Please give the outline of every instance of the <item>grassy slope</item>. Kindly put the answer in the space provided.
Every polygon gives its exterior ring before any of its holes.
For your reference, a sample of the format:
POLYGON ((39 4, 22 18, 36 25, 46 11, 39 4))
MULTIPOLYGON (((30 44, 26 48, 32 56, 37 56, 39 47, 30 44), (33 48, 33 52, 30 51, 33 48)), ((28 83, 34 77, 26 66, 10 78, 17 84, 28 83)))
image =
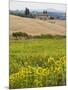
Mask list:
POLYGON ((28 40, 24 40, 20 41, 20 40, 13 42, 10 43, 10 50, 11 52, 9 53, 15 54, 13 53, 18 54, 31 55, 36 54, 49 55, 64 55, 65 53, 65 39, 37 39, 33 40, 35 39, 31 40, 32 39, 28 40))

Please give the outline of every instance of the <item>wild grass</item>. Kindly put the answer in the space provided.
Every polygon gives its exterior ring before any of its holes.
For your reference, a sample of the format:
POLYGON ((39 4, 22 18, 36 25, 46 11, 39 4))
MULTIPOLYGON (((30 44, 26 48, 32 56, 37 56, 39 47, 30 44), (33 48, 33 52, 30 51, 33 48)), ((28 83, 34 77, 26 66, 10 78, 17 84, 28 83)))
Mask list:
POLYGON ((37 87, 54 86, 61 85, 65 85, 66 83, 66 56, 65 51, 66 53, 65 49, 66 51, 65 46, 66 48, 65 42, 65 38, 61 39, 62 38, 58 39, 53 39, 53 38, 51 39, 28 39, 24 40, 26 39, 20 40, 10 40, 10 66, 9 64, 10 68, 10 74, 9 83, 10 81, 9 86, 11 88, 22 88, 37 87))

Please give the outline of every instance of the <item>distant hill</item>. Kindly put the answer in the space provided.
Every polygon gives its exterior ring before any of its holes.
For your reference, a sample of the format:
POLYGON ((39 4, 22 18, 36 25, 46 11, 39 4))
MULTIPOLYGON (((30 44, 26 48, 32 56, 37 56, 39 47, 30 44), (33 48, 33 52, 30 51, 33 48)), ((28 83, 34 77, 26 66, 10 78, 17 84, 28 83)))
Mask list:
MULTIPOLYGON (((65 13, 61 12, 57 12, 47 11, 49 16, 51 16, 58 19, 58 18, 64 20, 66 19, 66 17, 65 13)), ((38 15, 36 14, 41 14, 43 12, 32 11, 32 14, 38 15)))
POLYGON ((10 34, 13 32, 20 32, 18 31, 23 32, 25 32, 29 34, 30 35, 35 35, 46 34, 59 35, 65 35, 65 20, 44 20, 46 21, 36 19, 26 18, 12 15, 10 15, 10 34))

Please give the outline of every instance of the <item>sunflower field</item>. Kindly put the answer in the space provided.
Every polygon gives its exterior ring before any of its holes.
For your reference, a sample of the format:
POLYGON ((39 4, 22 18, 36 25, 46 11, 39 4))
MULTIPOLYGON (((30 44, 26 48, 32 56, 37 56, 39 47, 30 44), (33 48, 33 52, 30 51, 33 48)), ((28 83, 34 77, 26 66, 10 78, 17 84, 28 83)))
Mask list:
POLYGON ((9 87, 10 89, 23 88, 29 88, 40 87, 57 86, 61 86, 66 85, 66 58, 65 51, 66 53, 65 48, 65 39, 31 39, 29 40, 10 40, 10 54, 9 71, 9 87))

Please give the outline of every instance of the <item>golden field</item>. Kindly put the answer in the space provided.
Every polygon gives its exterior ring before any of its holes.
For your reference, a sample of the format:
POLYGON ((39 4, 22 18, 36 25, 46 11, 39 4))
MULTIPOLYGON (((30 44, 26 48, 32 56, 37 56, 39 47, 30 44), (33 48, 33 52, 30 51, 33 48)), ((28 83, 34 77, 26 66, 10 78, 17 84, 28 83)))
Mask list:
POLYGON ((24 32, 29 34, 30 35, 36 35, 45 34, 58 35, 65 35, 65 20, 47 20, 43 21, 45 20, 34 19, 22 17, 11 15, 10 16, 10 34, 13 32, 24 32))

